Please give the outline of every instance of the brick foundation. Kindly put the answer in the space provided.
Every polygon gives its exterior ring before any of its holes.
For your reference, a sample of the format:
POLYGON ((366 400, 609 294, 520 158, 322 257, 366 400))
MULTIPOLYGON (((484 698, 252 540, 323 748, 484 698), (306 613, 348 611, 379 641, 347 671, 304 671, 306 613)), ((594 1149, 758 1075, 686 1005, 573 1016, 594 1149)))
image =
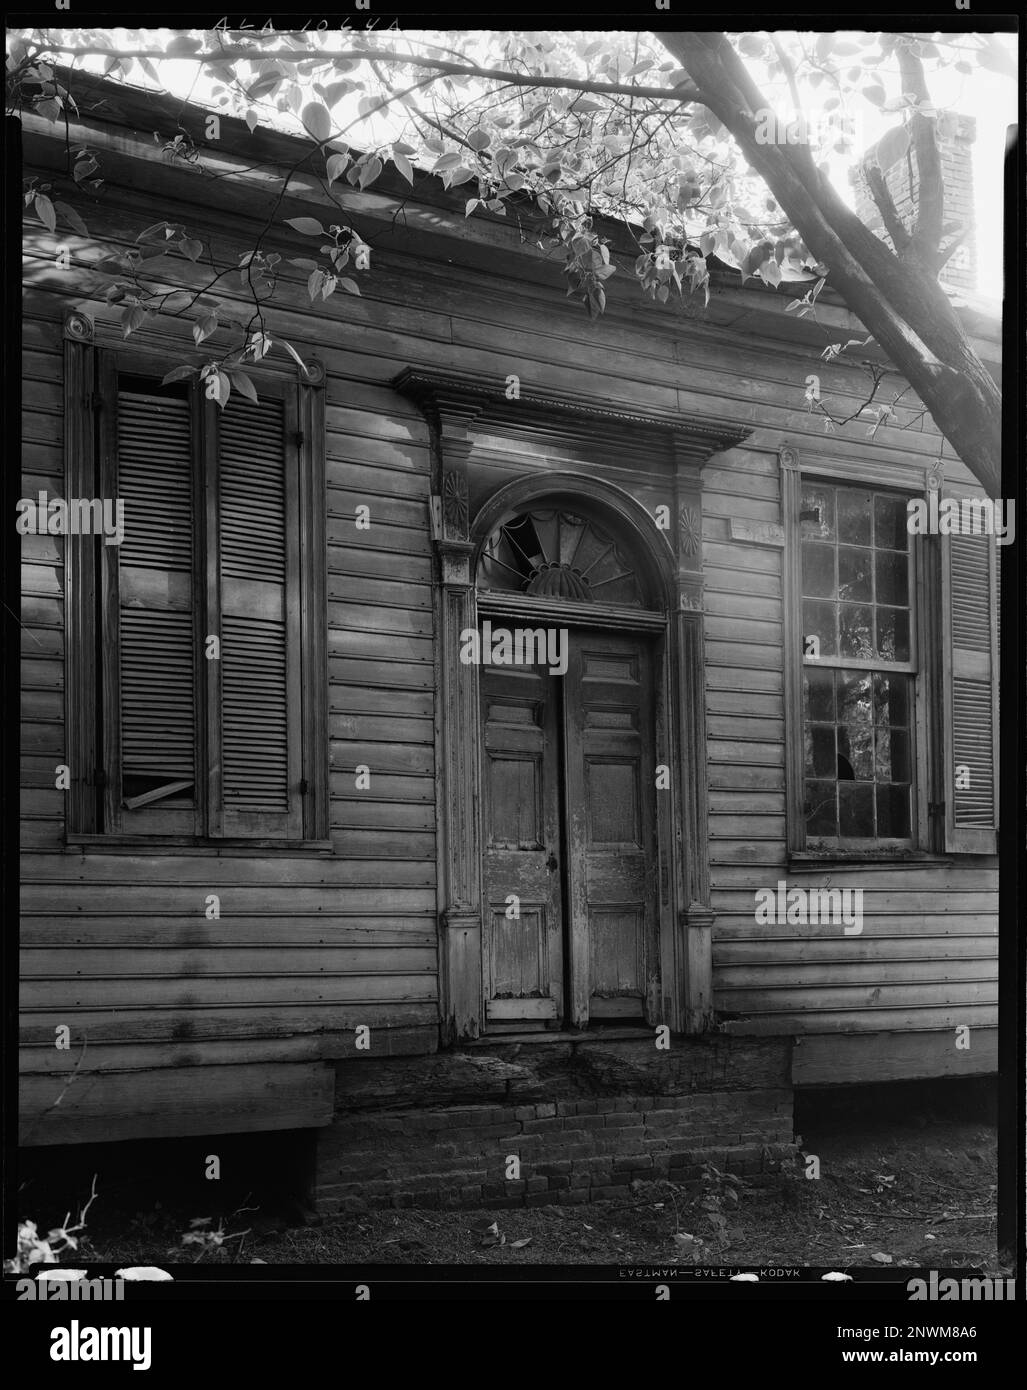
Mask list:
POLYGON ((675 1039, 670 1052, 656 1053, 651 1038, 616 1043, 592 1041, 475 1048, 415 1060, 386 1058, 340 1063, 337 1070, 336 1122, 318 1137, 317 1206, 324 1213, 387 1207, 502 1207, 581 1203, 622 1194, 633 1180, 689 1180, 706 1161, 737 1174, 758 1174, 792 1152, 792 1091, 788 1084, 789 1040, 712 1038, 675 1039), (506 1178, 511 1157, 520 1159, 519 1177, 506 1178))

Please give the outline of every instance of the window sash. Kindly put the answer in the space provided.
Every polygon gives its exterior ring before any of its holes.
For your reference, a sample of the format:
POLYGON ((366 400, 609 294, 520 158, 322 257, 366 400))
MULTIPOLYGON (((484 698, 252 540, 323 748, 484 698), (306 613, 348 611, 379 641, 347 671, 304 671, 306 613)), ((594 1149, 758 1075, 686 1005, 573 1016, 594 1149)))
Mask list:
MULTIPOLYGON (((911 535, 907 552, 909 565, 908 603, 903 610, 909 614, 910 660, 905 662, 884 661, 875 654, 859 657, 823 655, 817 660, 804 654, 803 629, 803 595, 801 499, 804 486, 819 484, 833 488, 886 493, 905 499, 915 494, 916 488, 903 489, 834 472, 830 467, 800 469, 794 455, 782 457, 782 504, 785 523, 785 550, 783 560, 785 618, 786 780, 787 835, 790 853, 826 854, 849 851, 870 858, 904 853, 929 843, 927 783, 923 772, 927 758, 926 686, 922 656, 924 564, 919 538, 911 535), (821 836, 807 832, 805 746, 807 724, 803 694, 803 674, 810 669, 857 670, 910 676, 912 687, 910 703, 910 831, 910 837, 821 836)), ((837 534, 834 545, 845 545, 845 539, 837 534)))

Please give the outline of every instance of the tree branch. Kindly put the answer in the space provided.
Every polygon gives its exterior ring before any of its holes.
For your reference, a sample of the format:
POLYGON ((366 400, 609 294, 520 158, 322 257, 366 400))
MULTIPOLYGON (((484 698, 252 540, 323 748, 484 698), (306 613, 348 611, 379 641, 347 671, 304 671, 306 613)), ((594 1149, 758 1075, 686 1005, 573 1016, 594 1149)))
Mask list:
MULTIPOLYGON (((914 106, 911 122, 912 144, 916 158, 918 177, 918 195, 916 201, 916 219, 911 238, 911 250, 923 266, 934 266, 942 234, 944 199, 944 179, 937 139, 937 120, 925 116, 914 106)), ((909 43, 901 42, 896 46, 903 92, 912 94, 920 104, 929 102, 922 60, 913 52, 909 43)))
MULTIPOLYGON (((413 57, 382 49, 355 48, 288 51, 257 49, 243 45, 227 45, 218 51, 174 55, 174 61, 218 64, 234 60, 272 60, 285 64, 371 59, 430 69, 444 76, 470 76, 521 87, 579 91, 590 94, 631 96, 678 103, 698 100, 694 87, 682 84, 672 89, 558 76, 539 76, 424 57, 413 57)), ((111 48, 50 43, 47 50, 78 56, 111 56, 111 48)), ((167 60, 168 54, 158 47, 118 50, 118 58, 167 60)))
POLYGON ((897 211, 884 175, 880 167, 867 165, 862 168, 873 200, 879 210, 896 252, 900 254, 908 248, 911 239, 897 211))

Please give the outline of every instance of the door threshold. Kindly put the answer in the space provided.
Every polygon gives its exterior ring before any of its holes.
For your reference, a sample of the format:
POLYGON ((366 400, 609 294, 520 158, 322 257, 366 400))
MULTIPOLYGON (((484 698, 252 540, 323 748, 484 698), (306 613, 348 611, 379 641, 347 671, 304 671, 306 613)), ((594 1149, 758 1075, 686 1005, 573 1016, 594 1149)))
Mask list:
POLYGON ((623 1025, 593 1023, 588 1028, 559 1031, 512 1031, 508 1032, 492 1031, 478 1038, 459 1042, 456 1046, 460 1048, 498 1046, 508 1046, 514 1044, 538 1045, 625 1040, 653 1039, 654 1027, 639 1024, 623 1025))

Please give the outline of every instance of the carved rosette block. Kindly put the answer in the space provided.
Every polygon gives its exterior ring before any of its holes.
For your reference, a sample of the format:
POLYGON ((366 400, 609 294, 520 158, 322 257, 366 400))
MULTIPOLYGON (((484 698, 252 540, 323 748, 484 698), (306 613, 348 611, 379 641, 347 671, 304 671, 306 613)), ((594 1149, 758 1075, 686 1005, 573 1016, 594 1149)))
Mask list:
POLYGON ((303 368, 297 367, 298 376, 301 383, 309 386, 318 387, 324 384, 326 377, 326 369, 324 363, 319 359, 313 357, 305 359, 303 368))
POLYGON ((682 553, 687 556, 693 557, 698 553, 701 542, 701 521, 699 513, 695 507, 688 505, 682 505, 679 511, 678 519, 679 527, 679 542, 682 553))
POLYGON ((64 321, 64 336, 73 341, 89 343, 94 340, 94 325, 92 319, 86 314, 79 310, 71 310, 66 313, 64 321))
POLYGON ((450 468, 443 476, 442 501, 444 528, 444 539, 449 540, 466 540, 468 536, 469 512, 467 479, 463 473, 450 468))

